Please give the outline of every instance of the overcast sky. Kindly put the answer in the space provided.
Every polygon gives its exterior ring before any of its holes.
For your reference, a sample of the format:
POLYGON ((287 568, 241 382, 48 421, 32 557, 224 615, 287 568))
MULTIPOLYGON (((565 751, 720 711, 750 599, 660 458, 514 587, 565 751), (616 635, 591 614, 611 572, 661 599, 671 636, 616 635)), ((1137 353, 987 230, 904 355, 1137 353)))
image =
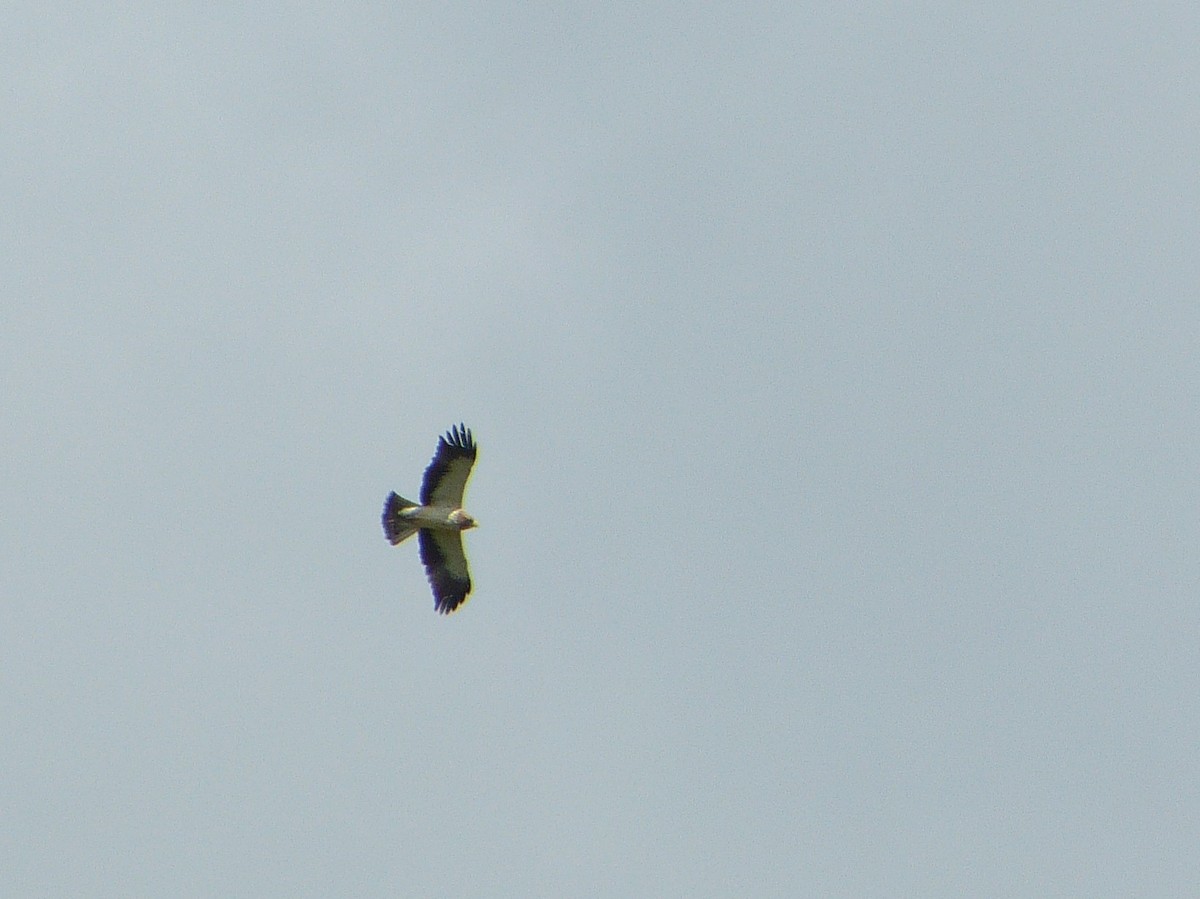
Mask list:
POLYGON ((1200 17, 1191 6, 912 3, 783 3, 15 4, 0 11, 0 472, 0 892, 14 896, 1182 896, 1200 884, 1200 412, 1200 93, 1200 17), (482 525, 465 537, 476 591, 458 614, 438 617, 413 542, 390 548, 378 522, 387 491, 413 496, 441 431, 462 420, 481 445, 466 504, 482 525))

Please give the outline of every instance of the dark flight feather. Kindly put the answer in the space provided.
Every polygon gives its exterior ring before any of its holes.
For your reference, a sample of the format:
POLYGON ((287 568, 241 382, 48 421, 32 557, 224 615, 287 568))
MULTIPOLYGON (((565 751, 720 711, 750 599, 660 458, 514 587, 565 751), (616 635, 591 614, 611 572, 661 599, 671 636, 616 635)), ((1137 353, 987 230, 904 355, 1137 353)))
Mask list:
POLYGON ((433 459, 424 473, 420 496, 422 505, 449 505, 457 507, 461 504, 466 483, 477 455, 477 448, 470 430, 459 424, 441 437, 433 459))

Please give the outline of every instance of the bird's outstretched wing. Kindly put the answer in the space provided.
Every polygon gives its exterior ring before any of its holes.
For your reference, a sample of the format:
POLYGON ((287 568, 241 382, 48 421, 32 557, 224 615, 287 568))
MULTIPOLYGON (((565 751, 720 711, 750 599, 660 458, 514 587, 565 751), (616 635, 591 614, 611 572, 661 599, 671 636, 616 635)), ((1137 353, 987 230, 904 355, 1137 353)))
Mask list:
POLYGON ((435 609, 440 613, 452 612, 465 602, 471 590, 471 582, 460 533, 451 531, 438 531, 423 529, 418 532, 420 554, 435 600, 435 609))
POLYGON ((440 437, 435 456, 425 471, 420 495, 421 505, 456 508, 461 507, 466 484, 476 457, 477 448, 470 430, 461 425, 453 427, 445 436, 440 437))

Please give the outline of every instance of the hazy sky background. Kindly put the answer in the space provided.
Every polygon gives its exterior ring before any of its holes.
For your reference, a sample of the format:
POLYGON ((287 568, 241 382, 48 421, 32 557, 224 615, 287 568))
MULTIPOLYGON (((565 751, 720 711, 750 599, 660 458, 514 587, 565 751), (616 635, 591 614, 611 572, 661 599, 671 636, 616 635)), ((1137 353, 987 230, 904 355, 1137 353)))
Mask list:
POLYGON ((0 460, 0 892, 14 896, 1184 896, 1200 882, 1200 412, 1200 92, 1200 15, 1190 6, 916 3, 783 3, 17 4, 0 11, 0 378, 0 460), (414 493, 440 433, 461 419, 482 447, 466 505, 482 524, 466 538, 477 590, 459 614, 436 616, 413 542, 389 548, 378 523, 386 492, 414 493))

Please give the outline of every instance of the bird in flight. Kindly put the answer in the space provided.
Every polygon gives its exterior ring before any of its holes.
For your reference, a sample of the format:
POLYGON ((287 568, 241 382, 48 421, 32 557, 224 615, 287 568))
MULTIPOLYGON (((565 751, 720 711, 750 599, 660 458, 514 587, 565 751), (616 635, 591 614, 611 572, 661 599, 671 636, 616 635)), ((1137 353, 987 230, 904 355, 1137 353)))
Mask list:
POLYGON ((476 520, 462 509, 464 490, 476 458, 477 448, 470 431, 460 424, 440 438, 434 457, 425 471, 420 493, 420 503, 414 503, 392 492, 387 498, 382 516, 383 533, 392 545, 398 544, 414 533, 418 533, 419 551, 433 594, 437 613, 451 613, 466 601, 472 586, 460 532, 477 526, 476 520))

